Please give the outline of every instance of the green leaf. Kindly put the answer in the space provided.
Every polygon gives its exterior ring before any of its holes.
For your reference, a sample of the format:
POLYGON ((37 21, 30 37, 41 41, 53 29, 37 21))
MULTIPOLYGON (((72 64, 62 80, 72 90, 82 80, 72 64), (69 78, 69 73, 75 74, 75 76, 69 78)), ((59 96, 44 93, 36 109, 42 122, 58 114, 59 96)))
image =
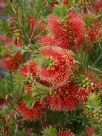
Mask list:
POLYGON ((96 68, 97 69, 102 70, 102 41, 99 42, 94 44, 94 45, 91 49, 89 53, 89 58, 92 66, 96 68))
POLYGON ((63 5, 62 6, 58 6, 56 5, 53 10, 53 14, 54 14, 61 17, 63 19, 67 18, 66 17, 66 14, 68 9, 67 6, 63 5))
POLYGON ((32 98, 31 95, 27 95, 29 94, 25 95, 24 94, 23 98, 29 108, 32 108, 34 106, 35 102, 32 98))
POLYGON ((33 88, 32 97, 36 97, 42 100, 44 98, 47 96, 48 96, 48 94, 52 92, 52 89, 48 87, 41 84, 37 84, 39 85, 35 85, 33 88))
POLYGON ((13 75, 13 82, 17 90, 19 90, 20 94, 21 93, 25 82, 25 78, 21 75, 18 73, 17 73, 13 75))
POLYGON ((74 54, 75 56, 76 61, 77 59, 77 63, 83 67, 83 69, 88 70, 88 66, 90 65, 89 53, 88 55, 82 48, 80 51, 80 52, 74 54))

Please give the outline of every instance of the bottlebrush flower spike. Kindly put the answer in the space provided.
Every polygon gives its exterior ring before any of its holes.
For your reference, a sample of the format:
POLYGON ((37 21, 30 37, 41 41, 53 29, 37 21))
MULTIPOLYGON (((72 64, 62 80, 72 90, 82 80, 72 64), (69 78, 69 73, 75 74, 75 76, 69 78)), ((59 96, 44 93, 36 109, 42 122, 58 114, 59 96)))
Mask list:
POLYGON ((40 51, 40 55, 41 54, 45 56, 49 57, 53 60, 53 64, 50 66, 46 68, 39 65, 37 65, 37 70, 36 72, 41 79, 42 80, 47 81, 47 82, 52 84, 54 88, 62 86, 67 83, 70 79, 71 74, 72 76, 73 68, 74 60, 72 51, 68 51, 59 47, 55 47, 45 46, 46 47, 41 47, 40 51))
POLYGON ((28 120, 34 120, 41 119, 39 118, 43 115, 45 110, 44 110, 43 106, 40 102, 36 102, 34 106, 32 108, 28 108, 25 102, 23 101, 21 102, 20 103, 17 107, 18 111, 22 116, 28 120))
POLYGON ((69 130, 64 130, 63 132, 63 130, 59 132, 58 135, 59 136, 76 136, 69 130))
MULTIPOLYGON (((58 46, 63 48, 67 48, 71 45, 69 45, 69 41, 67 39, 67 35, 66 31, 63 26, 61 21, 60 18, 59 18, 56 16, 49 16, 48 19, 48 26, 52 33, 53 33, 54 37, 54 38, 51 37, 52 40, 49 41, 51 46, 52 43, 52 46, 58 46), (54 41, 53 42, 53 43, 50 42, 54 41)), ((46 44, 47 46, 47 41, 46 44)))
POLYGON ((67 34, 68 37, 68 41, 69 39, 70 43, 76 46, 78 46, 84 39, 84 38, 86 31, 85 24, 83 20, 82 16, 74 11, 70 11, 68 14, 68 19, 65 24, 65 31, 66 29, 68 36, 67 34))
POLYGON ((64 29, 60 18, 56 16, 49 16, 48 19, 48 26, 51 31, 54 35, 54 36, 58 38, 60 36, 66 36, 66 31, 64 29))
POLYGON ((86 30, 84 20, 83 22, 83 17, 79 14, 74 11, 70 11, 68 15, 68 19, 63 23, 59 17, 55 16, 49 16, 48 19, 48 29, 50 30, 53 35, 52 37, 52 35, 48 36, 50 35, 43 36, 41 37, 40 42, 43 45, 58 46, 64 48, 69 48, 71 45, 78 46, 82 43, 85 37, 86 30))
POLYGON ((62 31, 60 20, 60 18, 56 16, 49 16, 48 19, 48 26, 51 31, 52 31, 55 36, 60 35, 61 35, 62 31))

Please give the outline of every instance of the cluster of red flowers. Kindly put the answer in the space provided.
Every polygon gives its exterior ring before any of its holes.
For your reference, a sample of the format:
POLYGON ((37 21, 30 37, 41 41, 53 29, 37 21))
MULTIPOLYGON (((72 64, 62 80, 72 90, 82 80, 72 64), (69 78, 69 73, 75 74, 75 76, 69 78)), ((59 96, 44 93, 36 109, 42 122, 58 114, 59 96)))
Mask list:
POLYGON ((75 46, 79 46, 84 40, 86 32, 85 24, 83 20, 83 16, 82 15, 77 13, 74 11, 70 11, 68 15, 68 19, 65 24, 65 28, 67 32, 69 41, 70 43, 71 44, 75 46))
MULTIPOLYGON (((74 60, 72 51, 68 51, 59 47, 53 47, 48 46, 44 47, 41 47, 39 53, 45 56, 49 57, 53 60, 53 64, 52 64, 46 68, 38 64, 35 64, 34 61, 31 61, 27 64, 22 66, 21 71, 21 72, 24 76, 28 76, 29 74, 33 75, 35 74, 44 82, 42 83, 46 82, 48 84, 54 89, 58 88, 66 84, 70 81, 70 76, 72 75, 73 69, 74 60)), ((48 97, 49 102, 47 103, 51 104, 47 106, 49 107, 50 105, 52 109, 55 110, 61 110, 63 109, 63 105, 61 105, 60 101, 63 101, 60 99, 60 95, 61 96, 59 91, 56 91, 56 95, 48 97), (59 99, 59 100, 56 104, 55 100, 57 96, 59 99)), ((29 115, 34 115, 34 110, 35 106, 29 110, 30 109, 26 107, 26 105, 24 106, 24 103, 23 105, 24 109, 23 107, 22 109, 22 102, 21 104, 20 102, 19 107, 21 107, 19 110, 22 115, 28 119, 28 116, 30 120, 32 119, 33 121, 34 117, 29 115)), ((64 94, 63 92, 63 97, 65 101, 66 107, 64 107, 70 110, 73 110, 76 104, 71 97, 67 99, 66 99, 64 94), (73 104, 72 102, 73 100, 73 104), (67 100, 67 103, 66 101, 67 100)), ((29 86, 25 89, 28 89, 28 93, 30 88, 31 91, 31 86, 29 86)), ((48 104, 43 102, 42 103, 42 104, 44 107, 48 104)), ((41 108, 40 106, 39 109, 41 108)), ((41 112, 38 114, 39 115, 41 112)), ((39 110, 38 111, 39 113, 39 110)))
MULTIPOLYGON (((46 58, 46 64, 47 62, 47 58, 53 61, 46 66, 43 66, 43 63, 40 57, 38 57, 37 61, 41 62, 39 63, 38 63, 34 60, 30 61, 22 66, 21 71, 22 75, 27 76, 32 75, 32 79, 36 78, 37 80, 40 79, 38 82, 44 84, 46 83, 47 86, 49 86, 57 92, 54 94, 49 94, 48 97, 44 98, 42 102, 41 102, 44 107, 48 106, 47 107, 52 109, 53 110, 59 110, 57 111, 67 110, 69 111, 76 110, 79 105, 80 104, 84 104, 87 100, 87 98, 89 94, 92 89, 90 88, 85 89, 76 84, 71 82, 71 77, 73 73, 75 62, 72 51, 65 49, 72 45, 79 46, 83 41, 85 37, 86 31, 85 24, 81 15, 73 11, 70 11, 68 15, 68 20, 64 22, 64 25, 61 21, 61 19, 55 16, 49 16, 48 19, 48 30, 50 30, 51 34, 52 35, 45 35, 40 38, 40 41, 41 47, 39 51, 39 54, 46 58)), ((24 111, 20 107, 20 111, 23 115, 28 118, 27 115, 30 116, 29 111, 29 107, 27 111, 27 105, 24 111), (25 111, 26 116, 24 114, 25 111)), ((34 18, 30 18, 30 25, 33 25, 32 27, 34 28, 34 21, 35 23, 34 18)), ((34 114, 33 107, 30 111, 30 113, 34 114)), ((27 87, 31 90, 31 86, 27 87)), ((22 103, 18 106, 22 107, 22 103)), ((33 117, 32 115, 31 117, 30 120, 34 118, 33 117)), ((28 93, 29 91, 30 90, 28 88, 28 93)))
MULTIPOLYGON (((56 110, 57 111, 61 111, 65 110, 70 111, 75 111, 78 107, 78 106, 86 103, 87 99, 88 96, 91 91, 91 89, 87 90, 89 89, 81 89, 80 86, 73 82, 70 82, 70 83, 63 86, 58 89, 57 89, 55 94, 50 94, 46 97, 40 102, 41 105, 39 106, 39 110, 36 111, 39 112, 38 116, 35 118, 35 117, 36 112, 32 109, 35 109, 35 104, 33 108, 28 108, 26 105, 26 103, 22 102, 19 104, 19 108, 18 109, 21 114, 22 112, 21 116, 22 115, 26 118, 31 120, 36 119, 41 117, 44 113, 44 109, 50 109, 54 111, 56 110), (38 111, 42 111, 42 106, 43 108, 43 112, 40 112, 38 111), (22 107, 23 104, 23 109, 22 107)), ((25 87, 25 91, 26 93, 30 93, 31 95, 32 91, 32 86, 30 85, 26 85, 25 87)))
MULTIPOLYGON (((17 20, 18 17, 11 18, 11 28, 13 23, 17 25, 17 29, 12 30, 14 35, 12 39, 8 35, 4 35, 0 40, 5 46, 3 48, 7 48, 9 53, 4 56, 5 58, 0 61, 0 65, 2 64, 8 71, 6 72, 12 72, 12 78, 16 73, 21 75, 25 78, 23 87, 22 92, 23 90, 24 95, 20 97, 20 101, 17 103, 16 108, 21 116, 25 119, 31 121, 36 120, 41 121, 41 125, 46 113, 50 114, 49 113, 50 110, 55 113, 60 112, 61 114, 64 112, 73 113, 77 113, 80 107, 85 107, 88 101, 88 97, 90 93, 98 89, 102 90, 102 80, 96 80, 95 76, 92 72, 87 72, 82 65, 86 64, 87 60, 86 51, 84 55, 83 49, 90 49, 92 45, 100 39, 102 32, 102 27, 99 22, 100 18, 97 14, 102 8, 102 4, 101 0, 99 0, 95 3, 92 3, 97 5, 92 9, 97 10, 96 15, 96 19, 94 14, 93 16, 83 14, 79 13, 72 8, 66 11, 66 17, 62 18, 56 15, 51 14, 51 15, 47 17, 47 22, 42 21, 39 17, 35 18, 34 16, 27 17, 26 15, 21 17, 21 20, 17 20), (17 52, 11 55, 12 43, 17 47, 17 52), (84 80, 83 78, 84 73, 86 78, 84 80), (83 81, 76 81, 77 78, 83 81), (25 29, 22 28, 23 24, 24 24, 25 29), (25 31, 29 29, 29 33, 25 31), (81 50, 83 54, 81 58, 81 50), (98 7, 99 9, 93 9, 98 7), (91 20, 86 20, 89 18, 91 20), (84 63, 84 58, 86 59, 84 63), (18 21, 18 24, 15 23, 18 21), (21 26, 18 25, 21 23, 21 26), (80 77, 77 76, 80 75, 80 77)), ((64 8, 60 10, 66 10, 66 6, 70 6, 71 0, 65 0, 61 1, 59 0, 52 0, 52 2, 49 6, 51 12, 56 4, 56 9, 64 8)), ((69 130, 64 130, 66 124, 65 122, 64 129, 57 132, 57 136, 75 136, 75 134, 69 130)), ((94 127, 87 127, 85 130, 88 136, 93 135, 94 127)), ((6 103, 8 99, 4 98, 0 98, 0 108, 6 103)), ((45 125, 54 123, 56 122, 45 121, 44 119, 45 125)), ((58 122, 58 127, 55 123, 56 131, 62 125, 58 122)), ((69 122, 70 122, 76 123, 77 119, 69 122)), ((81 6, 79 0, 77 5, 81 6)), ((30 129, 28 129, 28 136, 30 133, 30 129)), ((87 8, 90 8, 89 4, 87 8)), ((90 68, 89 64, 87 68, 90 68)), ((6 97, 9 98, 9 96, 6 97)))
MULTIPOLYGON (((29 120, 38 119, 43 115, 45 111, 45 107, 49 108, 54 111, 55 110, 59 111, 66 110, 71 111, 76 110, 79 105, 84 103, 87 101, 87 97, 89 94, 91 90, 91 88, 82 88, 77 84, 72 82, 71 79, 74 70, 75 62, 72 51, 66 49, 73 47, 73 46, 78 47, 82 44, 84 40, 86 35, 88 35, 91 42, 92 40, 96 41, 99 37, 100 26, 98 23, 94 23, 92 27, 87 31, 83 17, 81 14, 77 13, 74 11, 70 11, 67 16, 67 19, 63 21, 59 17, 55 16, 49 16, 48 19, 48 27, 46 27, 44 23, 42 21, 38 22, 36 20, 33 16, 28 19, 29 28, 30 26, 33 33, 37 27, 37 31, 41 28, 43 28, 46 32, 47 30, 51 33, 40 37, 40 43, 41 47, 39 50, 39 55, 41 55, 46 58, 46 64, 47 62, 47 57, 49 62, 48 65, 44 66, 42 65, 43 63, 40 57, 34 59, 26 62, 24 55, 19 51, 13 56, 10 56, 3 60, 2 63, 9 71, 13 72, 17 70, 21 61, 25 62, 20 68, 20 72, 23 76, 27 77, 31 76, 33 81, 35 77, 37 81, 37 82, 51 87, 55 92, 54 94, 50 94, 45 98, 41 101, 39 99, 31 109, 27 106, 25 101, 21 101, 18 105, 18 110, 20 114, 24 117, 29 120), (49 58, 51 60, 51 64, 49 60, 49 58), (95 29, 97 26, 97 30, 95 29)), ((32 85, 28 83, 29 84, 25 84, 24 91, 26 95, 30 92, 31 95, 32 91, 32 85)), ((73 136, 73 134, 69 131, 61 131, 58 136, 73 136)), ((69 1, 65 1, 66 4, 69 1)))
POLYGON ((45 103, 49 105, 50 105, 50 106, 52 110, 56 110, 60 111, 65 110, 72 111, 77 109, 79 105, 86 103, 87 99, 87 98, 89 94, 92 90, 91 89, 87 90, 89 89, 81 89, 80 86, 73 82, 70 82, 70 83, 59 88, 56 92, 56 94, 48 96, 48 100, 50 101, 45 103))
POLYGON ((37 65, 37 69, 36 69, 37 71, 36 72, 40 78, 41 79, 45 81, 47 81, 47 82, 52 84, 54 88, 57 87, 62 86, 68 82, 70 77, 73 70, 73 66, 74 62, 73 55, 71 51, 68 51, 59 47, 55 47, 45 46, 47 47, 42 47, 40 50, 40 52, 41 54, 49 57, 54 61, 52 65, 47 68, 45 68, 41 66, 37 65))
POLYGON ((40 38, 40 41, 41 45, 48 46, 58 46, 64 48, 68 48, 69 46, 67 38, 67 35, 62 25, 61 26, 61 22, 60 18, 59 18, 56 16, 49 16, 48 19, 48 27, 49 29, 52 33, 52 35, 45 35, 40 38))
POLYGON ((46 35, 41 37, 40 41, 42 45, 58 46, 64 48, 68 48, 72 46, 72 45, 79 46, 84 39, 85 34, 86 30, 84 21, 83 20, 82 16, 74 11, 70 11, 68 14, 68 16, 67 20, 63 23, 60 18, 59 18, 56 16, 49 16, 48 19, 48 29, 51 31, 52 35, 46 35))

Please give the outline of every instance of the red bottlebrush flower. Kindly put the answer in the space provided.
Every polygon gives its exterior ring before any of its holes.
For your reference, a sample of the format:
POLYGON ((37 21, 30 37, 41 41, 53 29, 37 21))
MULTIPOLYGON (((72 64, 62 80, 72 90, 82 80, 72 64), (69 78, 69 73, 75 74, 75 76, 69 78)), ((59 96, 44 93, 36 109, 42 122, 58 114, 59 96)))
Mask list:
POLYGON ((83 20, 81 15, 76 13, 77 12, 72 11, 70 13, 69 11, 68 18, 68 19, 66 23, 65 24, 65 29, 67 32, 68 42, 69 40, 70 44, 77 46, 84 40, 84 38, 86 31, 85 24, 83 20))
POLYGON ((53 36, 42 36, 40 41, 42 44, 43 45, 58 46, 62 48, 67 48, 71 46, 69 45, 73 45, 77 46, 79 45, 83 42, 85 35, 86 31, 85 24, 83 20, 82 16, 74 11, 70 11, 68 15, 68 19, 64 24, 60 21, 62 20, 56 16, 49 16, 48 19, 48 27, 53 34, 53 36))
POLYGON ((56 94, 55 94, 51 96, 50 97, 50 106, 52 110, 59 110, 57 111, 68 110, 69 111, 76 110, 76 109, 78 105, 77 106, 78 99, 77 101, 76 95, 78 92, 78 88, 74 89, 76 88, 73 89, 73 85, 71 90, 70 87, 71 84, 68 85, 65 85, 61 87, 57 90, 56 89, 56 94))
POLYGON ((51 35, 42 36, 40 39, 40 43, 43 45, 48 46, 46 45, 54 46, 58 46, 62 48, 66 48, 70 47, 70 43, 67 38, 67 34, 65 28, 64 28, 60 19, 61 18, 59 18, 56 16, 49 16, 48 19, 48 27, 53 34, 53 36, 51 35))
POLYGON ((68 51, 59 47, 55 47, 45 46, 47 47, 42 47, 40 50, 40 54, 45 55, 43 56, 47 56, 49 57, 54 61, 52 65, 47 68, 45 68, 39 65, 37 65, 37 72, 36 72, 41 79, 42 80, 47 81, 47 82, 52 84, 54 88, 55 87, 59 87, 62 86, 68 82, 72 73, 73 66, 72 65, 74 64, 74 60, 73 55, 71 51, 68 51))
POLYGON ((40 118, 44 113, 45 109, 44 111, 43 105, 39 102, 36 102, 34 106, 32 108, 28 108, 25 102, 23 100, 17 107, 18 111, 22 116, 28 120, 35 120, 40 119, 40 118))
POLYGON ((61 27, 61 23, 60 18, 59 18, 56 16, 49 16, 48 19, 48 26, 53 33, 55 37, 60 37, 58 36, 66 35, 66 33, 62 26, 61 27))
POLYGON ((58 135, 59 136, 76 136, 69 130, 64 130, 63 132, 63 130, 59 132, 58 135))
POLYGON ((49 16, 48 19, 48 25, 50 29, 55 35, 59 34, 60 23, 60 19, 56 16, 49 16))

